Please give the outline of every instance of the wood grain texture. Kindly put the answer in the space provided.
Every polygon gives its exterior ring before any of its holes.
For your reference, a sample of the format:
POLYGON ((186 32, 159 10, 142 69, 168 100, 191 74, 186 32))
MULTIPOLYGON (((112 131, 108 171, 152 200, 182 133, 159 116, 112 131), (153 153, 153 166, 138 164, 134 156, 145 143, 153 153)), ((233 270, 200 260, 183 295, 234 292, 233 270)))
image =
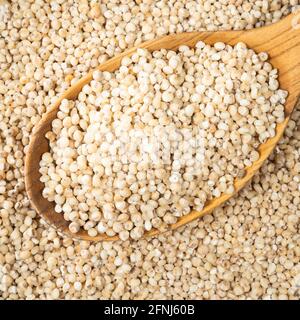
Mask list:
MULTIPOLYGON (((146 42, 140 45, 139 48, 145 48, 151 51, 157 50, 162 48, 175 50, 181 45, 195 46, 197 42, 201 40, 209 44, 221 41, 227 44, 234 45, 239 42, 244 42, 251 48, 258 52, 266 51, 269 55, 271 64, 279 70, 279 77, 280 87, 289 92, 285 107, 285 121, 276 127, 276 136, 259 146, 260 158, 252 166, 246 169, 246 175, 241 179, 235 181, 235 192, 239 191, 254 175, 272 151, 281 137, 300 94, 300 30, 292 28, 293 13, 279 22, 273 25, 247 31, 198 32, 185 33, 169 35, 159 39, 146 42)), ((76 234, 72 234, 68 228, 69 223, 63 219, 63 215, 54 211, 54 203, 43 198, 42 193, 44 186, 40 181, 39 164, 43 153, 49 151, 49 145, 45 135, 51 128, 51 123, 55 118, 62 99, 76 99, 83 86, 91 81, 93 70, 66 91, 44 115, 33 131, 25 160, 25 183, 28 196, 34 208, 51 226, 73 238, 93 241, 106 240, 117 240, 117 236, 111 237, 99 235, 95 237, 91 237, 83 230, 76 234)), ((168 230, 175 229, 188 223, 208 213, 228 200, 232 195, 222 195, 209 201, 201 212, 194 211, 178 220, 178 222, 170 226, 168 230)), ((133 54, 137 48, 132 48, 100 65, 97 69, 103 71, 113 71, 119 68, 122 58, 133 54)), ((150 236, 158 234, 158 230, 154 229, 144 234, 150 236)))

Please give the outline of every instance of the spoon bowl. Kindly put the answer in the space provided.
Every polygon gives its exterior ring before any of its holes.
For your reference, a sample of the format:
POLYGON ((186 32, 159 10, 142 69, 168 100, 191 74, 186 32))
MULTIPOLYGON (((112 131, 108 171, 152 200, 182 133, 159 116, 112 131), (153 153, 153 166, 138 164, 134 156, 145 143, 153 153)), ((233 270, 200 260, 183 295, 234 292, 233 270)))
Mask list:
MULTIPOLYGON (((231 194, 224 194, 207 202, 202 211, 194 211, 178 219, 176 223, 169 226, 168 230, 173 230, 211 212, 230 198, 243 187, 250 180, 270 154, 280 139, 289 120, 291 114, 297 102, 300 91, 300 27, 294 24, 299 19, 299 15, 292 14, 275 24, 257 29, 245 31, 192 32, 169 35, 155 40, 148 41, 138 46, 152 51, 163 49, 176 50, 179 46, 184 45, 194 47, 199 40, 211 45, 217 42, 223 42, 230 45, 234 45, 242 41, 250 48, 258 52, 266 51, 269 55, 269 61, 273 67, 278 69, 280 88, 289 92, 285 105, 285 120, 276 126, 276 135, 259 146, 260 158, 250 167, 246 168, 246 173, 243 178, 234 180, 235 193, 231 194)), ((27 193, 33 207, 42 217, 46 222, 59 231, 73 238, 92 241, 109 240, 117 240, 118 236, 109 237, 105 235, 89 236, 87 231, 81 229, 77 234, 71 233, 68 228, 69 222, 64 219, 62 213, 56 213, 54 209, 54 202, 50 202, 42 196, 44 185, 40 180, 39 164, 42 154, 49 151, 49 143, 44 134, 51 130, 51 123, 56 117, 60 104, 63 99, 75 100, 82 88, 92 80, 93 70, 67 90, 57 100, 48 110, 33 130, 25 160, 25 182, 27 193)), ((100 65, 96 70, 112 72, 119 68, 122 58, 132 55, 138 48, 134 47, 100 65)), ((160 233, 156 228, 145 233, 145 236, 151 236, 160 233)))

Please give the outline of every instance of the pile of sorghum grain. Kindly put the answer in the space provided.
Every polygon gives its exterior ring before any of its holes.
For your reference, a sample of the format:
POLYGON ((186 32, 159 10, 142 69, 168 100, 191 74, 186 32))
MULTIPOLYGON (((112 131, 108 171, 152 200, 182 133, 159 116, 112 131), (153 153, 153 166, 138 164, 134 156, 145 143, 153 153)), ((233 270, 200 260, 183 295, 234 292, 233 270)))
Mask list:
POLYGON ((55 201, 55 211, 63 214, 65 220, 70 221, 69 230, 76 234, 82 226, 92 237, 99 233, 110 236, 119 235, 121 240, 141 238, 145 231, 150 231, 153 227, 162 230, 193 209, 201 212, 206 201, 225 193, 234 193, 234 178, 243 176, 244 167, 259 159, 258 146, 268 138, 275 136, 275 126, 284 120, 284 104, 287 92, 278 89, 277 72, 267 61, 267 53, 256 54, 242 43, 232 47, 218 41, 213 47, 199 41, 194 48, 180 46, 178 52, 163 50, 151 52, 140 48, 130 57, 123 58, 120 69, 113 73, 95 71, 91 83, 83 87, 76 101, 62 100, 56 120, 52 120, 52 130, 45 135, 50 140, 50 152, 44 153, 40 164, 41 180, 44 184, 43 196, 50 201, 55 201))
POLYGON ((116 53, 147 39, 172 32, 191 31, 202 29, 240 29, 251 28, 277 21, 298 5, 300 1, 235 1, 234 5, 229 1, 100 1, 74 1, 58 0, 50 4, 45 1, 12 1, 0 10, 4 16, 0 21, 0 273, 0 299, 59 299, 78 298, 99 299, 103 298, 236 299, 299 299, 300 270, 299 261, 300 254, 299 223, 300 199, 300 105, 294 112, 284 136, 273 154, 246 188, 213 214, 198 220, 179 230, 146 240, 91 244, 87 242, 77 242, 59 235, 39 218, 30 206, 24 189, 23 162, 32 128, 55 99, 71 82, 116 53))

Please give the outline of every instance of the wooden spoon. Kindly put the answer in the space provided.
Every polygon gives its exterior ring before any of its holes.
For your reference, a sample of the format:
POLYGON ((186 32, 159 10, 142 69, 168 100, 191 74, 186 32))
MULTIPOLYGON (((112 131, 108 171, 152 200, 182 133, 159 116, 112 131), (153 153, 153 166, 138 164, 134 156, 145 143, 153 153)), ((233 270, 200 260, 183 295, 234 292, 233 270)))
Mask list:
MULTIPOLYGON (((169 35, 159 39, 148 41, 138 46, 141 48, 145 48, 151 51, 158 50, 162 48, 175 50, 181 45, 187 45, 192 47, 201 40, 210 45, 220 41, 234 46, 237 42, 244 42, 249 47, 258 52, 266 51, 269 55, 271 64, 279 70, 280 89, 288 90, 289 94, 285 106, 285 121, 276 127, 276 136, 270 139, 259 147, 260 157, 252 166, 246 169, 246 175, 241 179, 235 181, 235 192, 239 191, 251 178, 270 154, 281 137, 300 94, 300 30, 297 23, 298 16, 291 14, 276 24, 247 31, 196 32, 169 35)), ((42 154, 49 151, 49 145, 45 135, 51 128, 51 123, 56 117, 58 109, 62 99, 70 99, 75 100, 82 88, 92 80, 92 74, 93 70, 68 89, 44 115, 33 131, 25 161, 25 180, 28 196, 34 208, 51 226, 73 238, 93 241, 104 240, 116 240, 119 236, 109 237, 101 234, 91 238, 84 229, 76 234, 71 233, 68 228, 69 222, 65 221, 62 214, 54 212, 54 202, 50 202, 41 195, 44 185, 40 180, 39 165, 42 154)), ((180 218, 175 224, 169 226, 169 230, 178 228, 208 213, 229 199, 232 195, 224 194, 207 202, 203 210, 199 212, 193 211, 189 214, 180 218)), ((119 68, 122 58, 133 54, 138 48, 134 47, 100 65, 97 69, 101 71, 114 71, 119 68)), ((145 235, 157 235, 159 231, 155 229, 145 233, 145 235)))

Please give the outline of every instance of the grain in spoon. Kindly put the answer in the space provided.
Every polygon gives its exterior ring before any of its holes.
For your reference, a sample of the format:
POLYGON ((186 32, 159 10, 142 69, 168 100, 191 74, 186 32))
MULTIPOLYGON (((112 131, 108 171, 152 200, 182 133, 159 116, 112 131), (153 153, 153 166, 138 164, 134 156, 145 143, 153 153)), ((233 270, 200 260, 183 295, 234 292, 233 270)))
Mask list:
MULTIPOLYGON (((285 121, 276 127, 276 136, 259 146, 260 157, 252 166, 246 169, 246 175, 241 179, 235 180, 235 192, 239 191, 252 177, 269 155, 282 135, 298 97, 300 90, 300 30, 294 27, 295 15, 291 15, 273 25, 248 31, 197 32, 170 35, 156 40, 151 40, 138 46, 152 51, 162 49, 176 50, 181 45, 187 45, 192 47, 200 40, 208 44, 212 44, 221 41, 227 44, 234 45, 239 42, 244 42, 250 48, 257 52, 266 51, 269 55, 271 65, 279 70, 279 80, 281 89, 287 90, 289 94, 285 106, 285 121)), ((33 206, 40 215, 50 224, 73 238, 95 241, 100 240, 116 240, 117 236, 111 237, 100 235, 91 238, 86 231, 81 230, 76 234, 71 233, 68 228, 69 222, 64 220, 63 215, 54 212, 54 203, 42 197, 43 184, 40 180, 39 165, 42 154, 50 150, 45 134, 51 130, 51 123, 55 118, 62 99, 76 99, 83 86, 92 81, 92 70, 63 94, 42 118, 34 129, 30 142, 25 161, 25 182, 28 195, 33 206)), ((187 215, 180 218, 177 223, 170 225, 170 229, 174 229, 210 212, 233 196, 225 194, 208 202, 202 211, 198 212, 194 211, 187 215)), ((123 57, 132 55, 137 49, 133 48, 99 66, 97 70, 113 72, 118 68, 123 57)), ((153 228, 145 235, 154 235, 159 232, 153 228)))

